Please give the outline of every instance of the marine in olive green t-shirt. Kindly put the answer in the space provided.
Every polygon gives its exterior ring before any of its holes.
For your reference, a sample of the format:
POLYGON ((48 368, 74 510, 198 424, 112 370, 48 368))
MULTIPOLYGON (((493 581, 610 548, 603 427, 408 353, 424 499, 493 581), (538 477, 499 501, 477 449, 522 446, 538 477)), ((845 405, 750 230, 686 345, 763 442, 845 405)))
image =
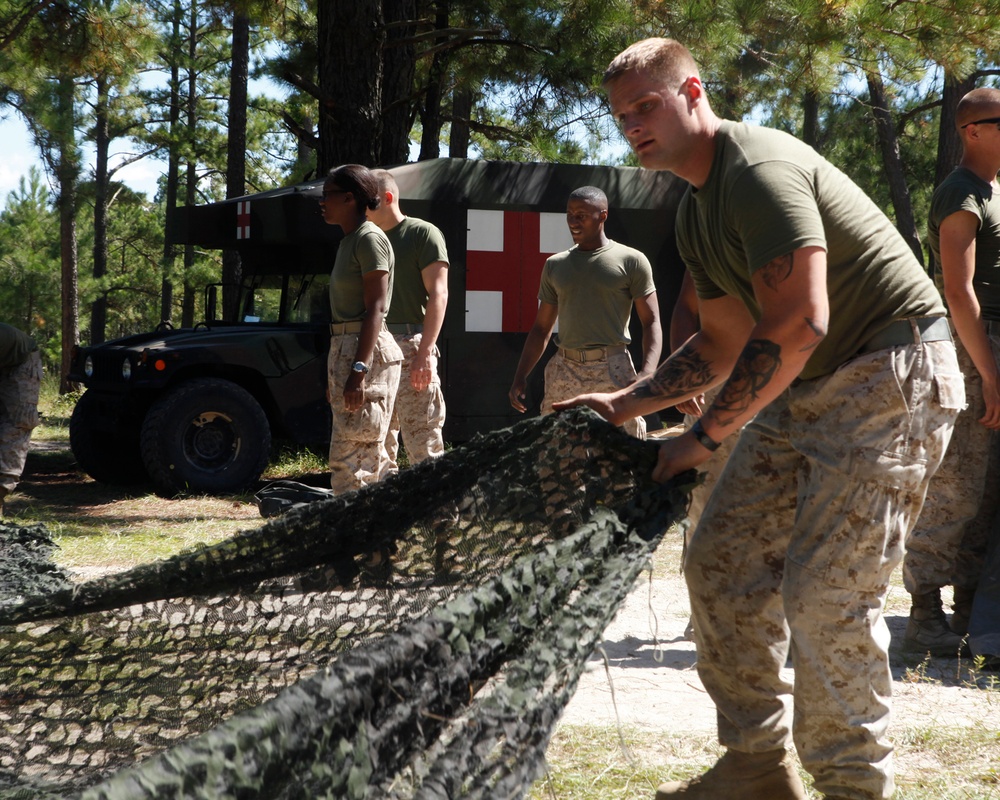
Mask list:
POLYGON ((609 239, 608 244, 595 250, 581 250, 576 246, 548 258, 542 270, 538 300, 558 308, 557 346, 572 350, 628 344, 631 340, 628 330, 633 301, 655 292, 651 265, 644 253, 609 239))
POLYGON ((741 298, 757 320, 761 315, 751 285, 751 274, 771 261, 802 247, 819 246, 827 252, 827 285, 830 308, 828 332, 799 375, 804 380, 828 374, 855 355, 870 338, 899 318, 945 315, 945 309, 936 288, 889 219, 849 178, 805 144, 783 132, 723 120, 718 132, 716 156, 706 183, 700 190, 688 189, 677 212, 677 239, 680 252, 691 273, 699 296, 708 300, 727 294, 741 298))
POLYGON ((366 311, 364 296, 363 276, 369 272, 382 270, 388 272, 388 284, 386 307, 390 309, 393 293, 395 259, 392 247, 386 235, 373 223, 366 220, 354 231, 343 238, 338 248, 330 281, 331 322, 338 323, 362 320, 366 311))
POLYGON ((426 311, 427 291, 423 281, 422 271, 431 264, 439 262, 448 263, 448 254, 443 234, 437 227, 421 219, 406 217, 397 225, 386 232, 395 255, 393 302, 386 321, 391 324, 422 324, 426 311))
POLYGON ((995 194, 991 185, 966 168, 959 166, 950 173, 937 188, 932 197, 928 221, 928 239, 936 265, 940 265, 940 225, 948 217, 960 211, 970 212, 980 221, 975 239, 975 269, 973 279, 973 289, 980 305, 982 320, 1000 320, 1000 195, 995 194))

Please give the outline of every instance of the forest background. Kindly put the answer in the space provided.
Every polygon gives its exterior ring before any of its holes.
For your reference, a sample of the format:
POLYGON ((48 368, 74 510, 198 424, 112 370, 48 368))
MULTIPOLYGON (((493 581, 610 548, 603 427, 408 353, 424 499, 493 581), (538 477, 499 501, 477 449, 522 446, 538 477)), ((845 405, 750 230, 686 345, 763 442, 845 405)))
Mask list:
POLYGON ((924 219, 932 190, 956 163, 961 150, 953 122, 957 100, 974 86, 1000 85, 1000 0, 351 0, 0 0, 0 114, 23 119, 44 168, 25 174, 0 211, 0 319, 31 333, 41 345, 48 371, 62 375, 62 392, 73 344, 96 343, 154 327, 161 319, 188 327, 198 320, 205 283, 238 281, 241 267, 236 252, 207 252, 171 245, 171 208, 266 190, 320 175, 339 163, 387 165, 443 156, 525 161, 634 164, 608 112, 598 81, 609 60, 632 41, 652 35, 669 35, 689 45, 699 61, 714 107, 723 116, 781 128, 805 140, 851 176, 890 215, 919 258, 929 268, 924 219), (131 189, 115 177, 125 165, 154 157, 165 165, 153 197, 131 189), (282 92, 254 93, 252 77, 265 77, 282 92))

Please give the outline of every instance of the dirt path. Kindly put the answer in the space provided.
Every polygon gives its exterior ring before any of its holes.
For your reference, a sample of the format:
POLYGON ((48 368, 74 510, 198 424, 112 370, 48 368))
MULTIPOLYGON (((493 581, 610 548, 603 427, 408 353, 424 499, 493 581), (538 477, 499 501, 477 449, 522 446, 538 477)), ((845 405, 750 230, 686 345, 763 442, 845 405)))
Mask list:
MULTIPOLYGON (((561 725, 616 725, 616 717, 623 725, 651 729, 714 732, 716 728, 714 706, 697 677, 695 644, 682 639, 689 612, 686 589, 676 569, 677 557, 667 553, 665 569, 658 562, 652 581, 643 576, 606 632, 603 647, 608 666, 599 654, 590 659, 577 691, 562 717, 561 725)), ((1000 730, 1000 695, 994 682, 1000 682, 997 673, 975 672, 971 663, 952 659, 921 661, 896 651, 905 627, 909 599, 900 587, 891 591, 886 618, 893 636, 891 663, 895 682, 893 729, 983 725, 992 730, 1000 730)), ((791 679, 794 673, 789 667, 785 674, 791 679)))

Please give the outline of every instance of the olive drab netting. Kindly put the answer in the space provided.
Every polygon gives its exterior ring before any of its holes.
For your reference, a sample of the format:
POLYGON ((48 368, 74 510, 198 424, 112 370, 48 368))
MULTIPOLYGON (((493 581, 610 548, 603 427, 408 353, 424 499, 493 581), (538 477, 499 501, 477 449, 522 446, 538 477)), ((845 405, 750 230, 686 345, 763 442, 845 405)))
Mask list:
POLYGON ((71 586, 48 559, 45 530, 9 529, 8 569, 0 569, 0 797, 4 800, 186 798, 386 798, 521 797, 540 774, 550 733, 604 631, 664 532, 685 513, 688 486, 650 483, 657 447, 630 438, 588 411, 576 410, 490 434, 357 493, 309 504, 220 543, 96 581, 71 586))

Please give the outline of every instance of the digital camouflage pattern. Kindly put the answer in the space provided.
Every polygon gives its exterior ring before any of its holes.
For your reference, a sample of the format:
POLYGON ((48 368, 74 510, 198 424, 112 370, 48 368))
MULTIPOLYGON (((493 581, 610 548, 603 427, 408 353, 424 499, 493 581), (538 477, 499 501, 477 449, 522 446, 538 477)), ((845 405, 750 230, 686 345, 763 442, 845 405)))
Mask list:
POLYGON ((401 436, 410 465, 437 456, 444 454, 443 428, 446 416, 446 408, 438 369, 439 353, 436 347, 430 358, 431 372, 431 384, 424 390, 418 392, 413 388, 410 369, 421 341, 422 334, 395 334, 395 339, 403 355, 401 374, 388 435, 386 441, 386 448, 391 464, 389 469, 397 469, 399 442, 401 436))
MULTIPOLYGON (((636 372, 629 353, 623 350, 612 352, 608 357, 586 362, 580 362, 565 358, 558 351, 547 363, 544 373, 544 394, 541 407, 541 414, 551 413, 553 402, 569 399, 587 393, 616 391, 635 382, 636 372)), ((621 426, 626 433, 639 439, 646 439, 646 425, 643 417, 635 417, 621 426)))
POLYGON ((351 495, 317 501, 224 542, 98 581, 0 600, 0 799, 137 800, 159 798, 385 798, 522 797, 540 773, 549 736, 589 657, 664 532, 685 513, 688 486, 658 487, 648 481, 657 448, 629 437, 586 410, 573 410, 493 433, 351 495), (377 552, 393 552, 391 564, 371 558, 377 552))
POLYGON ((21 364, 0 372, 0 487, 8 493, 14 490, 22 475, 28 453, 32 430, 40 424, 38 401, 43 372, 41 354, 34 349, 21 364))
POLYGON ((331 439, 328 458, 331 474, 331 488, 337 493, 346 493, 377 482, 390 473, 390 461, 385 445, 400 379, 401 352, 392 335, 383 327, 378 336, 369 371, 365 379, 365 399, 361 408, 353 413, 344 410, 343 392, 356 359, 359 336, 355 334, 332 335, 328 359, 328 384, 331 402, 331 439))
POLYGON ((717 706, 720 744, 748 753, 786 748, 792 741, 818 792, 834 797, 883 798, 893 794, 892 747, 886 736, 891 700, 891 677, 888 660, 889 632, 882 613, 891 573, 902 558, 906 538, 919 515, 928 482, 944 456, 956 414, 964 404, 964 387, 951 342, 933 342, 878 351, 852 359, 831 375, 793 386, 768 405, 743 429, 689 544, 684 572, 691 600, 700 679, 717 706), (789 656, 795 671, 794 686, 780 676, 789 656))
MULTIPOLYGON (((930 485, 924 506, 915 528, 908 541, 903 566, 904 586, 911 595, 922 595, 945 586, 965 587, 974 590, 979 581, 994 520, 1000 507, 1000 466, 997 462, 1000 435, 978 422, 986 412, 981 377, 970 355, 956 335, 955 342, 960 367, 965 377, 967 407, 959 413, 945 458, 930 485)), ((1000 336, 990 334, 989 339, 994 358, 1000 364, 1000 336)))

